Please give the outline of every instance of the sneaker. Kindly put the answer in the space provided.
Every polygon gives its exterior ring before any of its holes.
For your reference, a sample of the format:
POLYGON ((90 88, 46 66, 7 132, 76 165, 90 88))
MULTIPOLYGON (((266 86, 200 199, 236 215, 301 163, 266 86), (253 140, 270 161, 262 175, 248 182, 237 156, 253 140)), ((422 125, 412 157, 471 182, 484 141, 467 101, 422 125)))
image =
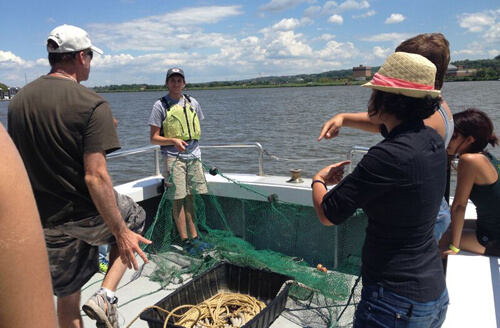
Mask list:
POLYGON ((192 256, 194 256, 198 255, 198 251, 196 247, 187 239, 183 241, 182 242, 182 247, 183 251, 187 253, 192 256))
POLYGON ((115 296, 111 302, 109 301, 105 292, 99 289, 82 307, 83 311, 93 320, 97 320, 96 325, 99 328, 119 328, 117 310, 117 304, 118 300, 115 296))
POLYGON ((201 253, 205 251, 206 250, 213 248, 213 246, 203 241, 198 237, 197 237, 192 240, 192 244, 196 247, 197 251, 201 253))
POLYGON ((108 270, 109 266, 109 263, 107 259, 105 258, 101 258, 99 261, 99 271, 104 274, 106 274, 108 270))

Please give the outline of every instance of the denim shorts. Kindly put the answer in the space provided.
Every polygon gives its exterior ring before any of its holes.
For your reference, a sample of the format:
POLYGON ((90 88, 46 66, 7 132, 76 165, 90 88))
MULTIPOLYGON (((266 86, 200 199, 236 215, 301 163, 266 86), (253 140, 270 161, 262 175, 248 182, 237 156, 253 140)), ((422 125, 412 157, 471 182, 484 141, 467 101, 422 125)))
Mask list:
POLYGON ((437 219, 435 224, 434 233, 435 238, 438 243, 444 233, 448 228, 451 222, 451 218, 450 209, 448 204, 445 199, 443 197, 440 207, 437 219))
POLYGON ((363 286, 361 300, 357 307, 355 314, 354 328, 373 328, 377 327, 392 328, 398 328, 402 327, 409 328, 436 328, 441 327, 445 319, 449 300, 446 287, 438 300, 422 303, 416 302, 392 292, 377 285, 371 286, 363 286))

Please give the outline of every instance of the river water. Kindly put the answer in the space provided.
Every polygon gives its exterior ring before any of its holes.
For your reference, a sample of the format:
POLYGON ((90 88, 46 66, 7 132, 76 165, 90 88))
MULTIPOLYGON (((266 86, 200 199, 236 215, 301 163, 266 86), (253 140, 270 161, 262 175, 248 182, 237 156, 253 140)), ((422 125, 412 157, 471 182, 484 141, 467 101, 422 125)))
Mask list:
MULTIPOLYGON (((351 129, 342 129, 339 138, 317 142, 322 123, 340 111, 351 112, 366 110, 371 91, 357 86, 338 86, 334 87, 310 87, 254 89, 208 90, 185 91, 200 102, 205 118, 202 122, 202 136, 201 145, 224 143, 242 143, 259 142, 270 156, 264 155, 264 174, 289 176, 289 170, 293 168, 301 169, 303 177, 310 177, 323 167, 331 163, 342 160, 352 146, 370 146, 381 140, 381 136, 351 129)), ((149 127, 147 123, 153 103, 166 92, 138 92, 136 93, 114 93, 102 94, 109 102, 119 123, 118 132, 123 150, 149 145, 149 127)), ((470 107, 475 107, 489 114, 498 130, 500 126, 500 81, 487 81, 483 82, 465 82, 445 83, 442 92, 453 112, 457 112, 470 107)), ((202 149, 202 159, 208 166, 217 166, 221 172, 258 173, 258 154, 256 149, 202 149)), ((118 158, 109 160, 109 169, 116 185, 154 173, 153 152, 118 158)), ((0 121, 6 128, 8 101, 0 101, 0 121)), ((500 152, 498 148, 492 148, 492 153, 499 156, 500 152)))

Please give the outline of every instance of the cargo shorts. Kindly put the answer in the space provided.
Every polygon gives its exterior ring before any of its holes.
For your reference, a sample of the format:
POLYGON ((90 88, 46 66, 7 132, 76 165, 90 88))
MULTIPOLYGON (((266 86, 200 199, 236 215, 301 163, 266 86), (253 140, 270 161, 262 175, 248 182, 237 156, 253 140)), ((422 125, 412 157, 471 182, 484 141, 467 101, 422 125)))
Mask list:
POLYGON ((164 174, 166 192, 168 197, 175 200, 184 199, 187 195, 198 194, 204 194, 208 193, 207 185, 201 162, 197 159, 186 159, 188 160, 172 157, 164 157, 164 174))
MULTIPOLYGON (((99 245, 115 244, 116 240, 101 216, 97 215, 73 222, 69 222, 49 228, 44 228, 44 233, 47 246, 54 294, 58 297, 68 296, 80 290, 99 269, 99 245)), ((120 212, 126 223, 128 228, 136 233, 142 233, 144 228, 146 215, 145 210, 127 196, 115 193, 120 212)))

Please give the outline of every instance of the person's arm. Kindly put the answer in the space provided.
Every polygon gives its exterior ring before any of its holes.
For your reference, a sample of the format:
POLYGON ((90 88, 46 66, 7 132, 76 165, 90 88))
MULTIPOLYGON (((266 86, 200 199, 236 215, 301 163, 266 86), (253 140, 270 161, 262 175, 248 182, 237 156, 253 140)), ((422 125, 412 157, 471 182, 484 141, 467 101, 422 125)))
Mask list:
POLYGON ((147 257, 140 247, 139 243, 142 242, 148 244, 152 242, 140 235, 135 233, 128 228, 119 210, 114 193, 112 183, 107 170, 105 152, 99 152, 85 153, 84 156, 85 181, 90 193, 92 199, 97 209, 112 233, 115 237, 120 251, 120 257, 123 263, 130 268, 138 269, 137 261, 135 257, 135 253, 139 254, 145 263, 149 263, 147 257))
POLYGON ((327 192, 326 186, 331 185, 337 184, 342 180, 344 173, 344 166, 350 164, 350 161, 344 161, 326 167, 321 170, 313 177, 312 192, 313 204, 318 217, 321 223, 326 226, 330 226, 335 225, 325 216, 322 204, 323 199, 327 192))
POLYGON ((185 152, 185 147, 189 144, 185 141, 177 138, 170 138, 164 137, 160 135, 160 128, 152 125, 150 125, 150 140, 151 144, 163 146, 168 146, 172 145, 176 147, 177 151, 181 152, 185 152))
POLYGON ((360 112, 358 113, 341 113, 336 115, 332 118, 323 124, 320 134, 317 140, 319 141, 324 138, 326 139, 330 139, 338 136, 341 127, 347 127, 354 128, 369 132, 376 133, 380 133, 380 125, 371 122, 367 112, 360 112))
MULTIPOLYGON (((478 166, 477 165, 477 160, 478 158, 471 154, 465 154, 460 157, 457 169, 457 182, 455 194, 451 209, 451 235, 450 244, 459 249, 461 249, 460 244, 464 222, 466 208, 471 191, 476 179, 478 166)), ((448 255, 455 255, 456 253, 449 248, 449 245, 443 245, 442 256, 444 257, 448 255)))
POLYGON ((56 315, 52 293, 52 287, 47 252, 40 219, 30 183, 22 161, 14 145, 2 125, 0 123, 0 148, 1 152, 0 161, 0 316, 0 327, 16 327, 20 328, 43 327, 57 327, 56 315))

